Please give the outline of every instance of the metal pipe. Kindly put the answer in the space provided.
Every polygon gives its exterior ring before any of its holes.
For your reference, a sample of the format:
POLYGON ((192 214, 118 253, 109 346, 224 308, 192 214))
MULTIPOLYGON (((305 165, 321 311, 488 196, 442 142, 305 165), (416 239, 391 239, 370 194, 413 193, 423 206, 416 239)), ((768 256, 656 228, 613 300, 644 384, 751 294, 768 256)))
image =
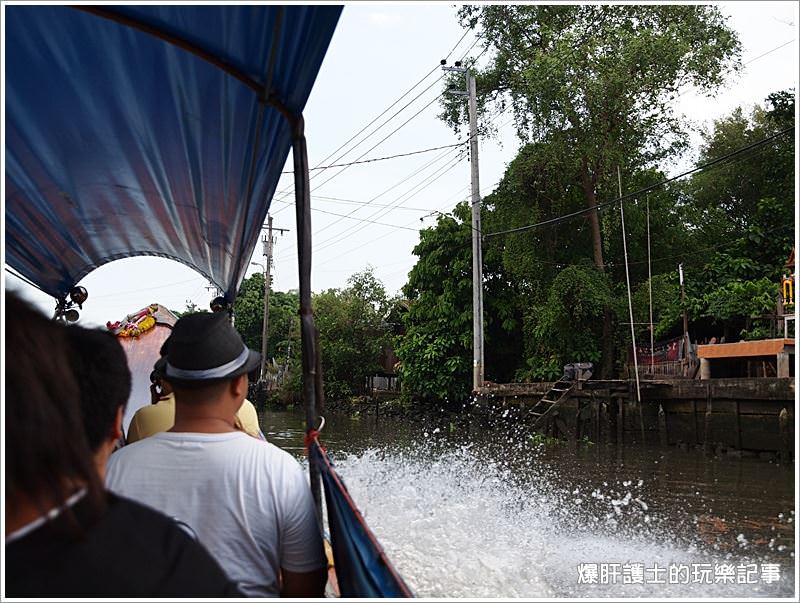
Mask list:
MULTIPOLYGON (((641 413, 641 397, 638 368, 638 363, 632 305, 630 281, 628 263, 626 236, 624 216, 624 203, 620 200, 620 209, 625 269, 627 288, 627 297, 629 310, 633 357, 634 363, 637 400, 640 406, 640 415, 641 413)), ((621 172, 619 166, 617 166, 619 193, 620 198, 623 197, 621 181, 621 172)))

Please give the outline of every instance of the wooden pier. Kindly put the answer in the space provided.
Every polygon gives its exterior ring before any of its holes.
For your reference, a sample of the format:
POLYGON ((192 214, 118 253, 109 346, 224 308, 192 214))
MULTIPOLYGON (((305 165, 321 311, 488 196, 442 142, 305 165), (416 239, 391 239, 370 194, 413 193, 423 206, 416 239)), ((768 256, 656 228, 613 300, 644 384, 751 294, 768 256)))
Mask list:
MULTIPOLYGON (((642 404, 637 402, 635 381, 629 380, 588 380, 577 383, 565 400, 547 414, 553 417, 541 429, 563 438, 579 439, 585 436, 593 441, 632 444, 639 443, 701 447, 708 452, 745 452, 777 454, 785 462, 794 458, 795 378, 785 378, 662 379, 640 381, 642 404)), ((532 409, 551 388, 551 383, 491 384, 476 391, 478 413, 488 418, 505 415, 524 421, 530 417, 532 409)))

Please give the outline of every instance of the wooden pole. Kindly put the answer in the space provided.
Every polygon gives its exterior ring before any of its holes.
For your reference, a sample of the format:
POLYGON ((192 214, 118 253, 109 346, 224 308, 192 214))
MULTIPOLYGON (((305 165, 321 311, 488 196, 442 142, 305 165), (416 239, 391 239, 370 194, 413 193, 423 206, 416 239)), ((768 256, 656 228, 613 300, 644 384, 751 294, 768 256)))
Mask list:
POLYGON ((649 299, 649 317, 650 347, 651 355, 650 362, 650 369, 652 373, 654 362, 654 336, 653 313, 652 290, 651 257, 650 221, 649 196, 647 196, 647 235, 648 257, 648 277, 649 299))
POLYGON ((792 449, 791 426, 791 422, 788 410, 784 407, 779 414, 780 449, 780 463, 785 466, 790 466, 792 462, 792 449))
POLYGON ((742 448, 741 426, 740 411, 740 403, 738 399, 734 401, 735 403, 736 435, 736 444, 737 450, 741 450, 742 448))
MULTIPOLYGON (((634 366, 637 402, 641 405, 641 397, 638 367, 638 354, 637 356, 634 322, 632 307, 632 300, 628 262, 627 247, 624 214, 624 203, 620 201, 621 224, 623 244, 628 301, 630 322, 631 338, 634 366)), ((621 181, 621 174, 619 166, 617 166, 619 193, 620 199, 623 195, 621 181)))
POLYGON ((711 388, 710 383, 707 387, 706 409, 704 425, 704 452, 706 455, 710 455, 712 448, 711 438, 712 438, 711 426, 712 420, 712 403, 711 388))
POLYGON ((660 442, 662 447, 668 447, 668 434, 667 427, 666 414, 661 404, 659 404, 658 417, 660 442))

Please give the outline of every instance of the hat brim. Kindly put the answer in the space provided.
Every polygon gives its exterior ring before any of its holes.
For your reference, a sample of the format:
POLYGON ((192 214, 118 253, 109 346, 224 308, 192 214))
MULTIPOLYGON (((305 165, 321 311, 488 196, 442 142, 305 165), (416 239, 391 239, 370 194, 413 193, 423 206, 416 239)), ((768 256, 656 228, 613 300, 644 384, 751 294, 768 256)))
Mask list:
POLYGON ((225 376, 203 379, 199 378, 191 379, 172 377, 165 374, 165 379, 170 382, 179 384, 184 383, 194 383, 194 384, 206 382, 219 382, 232 379, 243 374, 248 374, 260 367, 261 363, 261 354, 251 349, 248 349, 248 357, 245 363, 225 376))

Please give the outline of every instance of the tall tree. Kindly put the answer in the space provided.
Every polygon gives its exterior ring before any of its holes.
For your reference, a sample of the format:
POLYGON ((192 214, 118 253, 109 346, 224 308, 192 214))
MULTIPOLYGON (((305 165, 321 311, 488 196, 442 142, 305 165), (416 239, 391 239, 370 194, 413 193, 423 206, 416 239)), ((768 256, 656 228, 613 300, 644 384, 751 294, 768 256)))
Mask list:
MULTIPOLYGON (((687 146, 684 125, 671 106, 681 87, 688 84, 707 92, 715 90, 730 71, 739 69, 740 44, 718 9, 710 6, 648 5, 555 5, 530 4, 511 6, 464 6, 458 13, 463 27, 480 28, 482 36, 495 51, 487 68, 476 74, 484 119, 511 106, 520 139, 544 145, 550 158, 542 163, 559 166, 562 181, 578 185, 585 208, 616 197, 616 168, 628 173, 670 157, 687 146)), ((593 260, 597 271, 605 271, 601 220, 596 209, 587 210, 593 260)), ((444 119, 456 128, 466 121, 466 107, 463 100, 445 95, 444 119)), ((610 313, 604 313, 604 341, 610 342, 610 313)), ((614 350, 607 349, 604 357, 606 373, 614 350)))

